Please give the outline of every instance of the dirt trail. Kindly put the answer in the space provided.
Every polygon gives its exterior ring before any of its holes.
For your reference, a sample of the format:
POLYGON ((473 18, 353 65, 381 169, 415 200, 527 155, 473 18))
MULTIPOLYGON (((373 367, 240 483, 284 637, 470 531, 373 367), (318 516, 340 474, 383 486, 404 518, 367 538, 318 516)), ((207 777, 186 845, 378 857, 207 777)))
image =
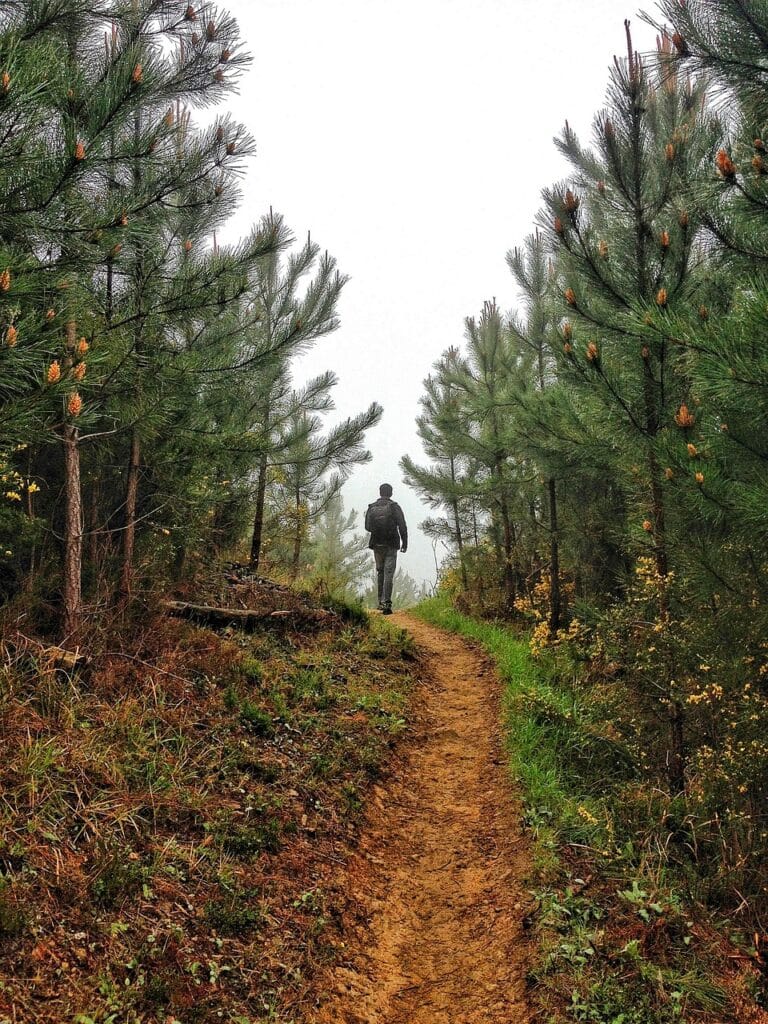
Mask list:
POLYGON ((429 666, 430 679, 416 697, 417 734, 408 748, 401 769, 384 789, 378 786, 363 838, 349 868, 348 886, 354 909, 344 921, 350 958, 327 982, 327 1000, 314 1020, 321 1024, 516 1024, 529 1021, 524 986, 526 952, 521 923, 526 897, 522 882, 527 866, 527 850, 505 769, 498 724, 499 686, 488 660, 459 638, 399 613, 391 620, 412 633, 429 666))

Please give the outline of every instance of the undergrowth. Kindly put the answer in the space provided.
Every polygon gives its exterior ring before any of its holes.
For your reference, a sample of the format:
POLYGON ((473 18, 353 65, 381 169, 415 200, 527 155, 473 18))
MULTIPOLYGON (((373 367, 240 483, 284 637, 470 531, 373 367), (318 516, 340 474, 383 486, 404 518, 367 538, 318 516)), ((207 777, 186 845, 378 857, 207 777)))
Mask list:
POLYGON ((414 674, 412 645, 401 631, 338 608, 319 625, 311 622, 311 631, 265 628, 247 636, 232 630, 216 633, 158 615, 107 637, 94 635, 89 665, 78 673, 48 669, 32 651, 0 643, 0 721, 4 752, 0 774, 0 1023, 77 1024, 219 1024, 298 1023, 315 968, 329 964, 343 951, 338 923, 350 897, 336 877, 349 843, 354 843, 372 780, 383 774, 393 744, 408 725, 409 694, 414 674))
POLYGON ((457 612, 446 599, 438 596, 419 605, 415 613, 427 621, 475 640, 491 654, 504 683, 504 713, 510 769, 521 790, 526 824, 534 840, 531 879, 539 953, 530 971, 540 1020, 553 1024, 576 1021, 592 1024, 668 1024, 702 1022, 717 1024, 755 1019, 751 1015, 766 998, 759 954, 715 909, 703 905, 692 866, 680 854, 679 809, 652 788, 613 724, 615 695, 583 685, 577 670, 559 657, 532 658, 528 638, 507 626, 476 620, 457 612))

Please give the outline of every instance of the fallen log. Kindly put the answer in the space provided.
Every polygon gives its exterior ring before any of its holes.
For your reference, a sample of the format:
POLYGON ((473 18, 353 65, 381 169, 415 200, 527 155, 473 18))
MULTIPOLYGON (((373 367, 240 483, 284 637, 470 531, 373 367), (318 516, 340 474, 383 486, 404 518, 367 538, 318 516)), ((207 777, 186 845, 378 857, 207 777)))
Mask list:
POLYGON ((282 623, 287 624, 316 624, 325 622, 335 617, 332 613, 323 609, 312 609, 304 608, 261 611, 254 609, 239 609, 195 604, 187 602, 166 600, 161 606, 165 613, 172 616, 188 619, 213 628, 233 627, 249 633, 259 626, 282 623))

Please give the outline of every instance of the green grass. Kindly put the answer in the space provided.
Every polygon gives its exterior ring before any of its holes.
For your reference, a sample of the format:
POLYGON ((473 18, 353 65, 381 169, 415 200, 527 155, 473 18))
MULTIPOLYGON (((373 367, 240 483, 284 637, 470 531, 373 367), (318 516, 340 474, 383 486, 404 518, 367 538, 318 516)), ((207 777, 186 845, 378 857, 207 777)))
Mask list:
POLYGON ((599 828, 582 815, 584 808, 600 822, 603 811, 590 794, 573 789, 572 755, 575 746, 584 741, 584 711, 568 688, 557 685, 552 679, 551 665, 534 663, 526 637, 518 635, 507 626, 471 619, 452 608, 443 597, 426 600, 414 612, 425 621, 460 634, 480 643, 493 659, 505 684, 504 699, 505 723, 510 770, 522 789, 528 822, 546 846, 557 837, 580 842, 596 841, 599 828))

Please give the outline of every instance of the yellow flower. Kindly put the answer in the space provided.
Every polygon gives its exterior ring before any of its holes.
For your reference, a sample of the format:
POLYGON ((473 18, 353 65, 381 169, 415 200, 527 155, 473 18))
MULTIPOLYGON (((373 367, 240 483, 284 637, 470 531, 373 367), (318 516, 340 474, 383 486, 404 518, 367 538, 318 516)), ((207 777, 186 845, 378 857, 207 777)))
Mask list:
POLYGON ((67 411, 70 416, 75 417, 79 415, 82 409, 82 400, 77 392, 73 392, 69 397, 67 405, 67 411))
POLYGON ((690 457, 692 458, 697 457, 698 451, 695 445, 691 443, 687 443, 687 450, 690 457))
POLYGON ((11 271, 7 267, 0 275, 0 291, 7 292, 11 286, 11 271))
POLYGON ((74 379, 78 381, 82 381, 86 374, 87 367, 85 362, 80 362, 73 368, 72 375, 74 379))
POLYGON ((704 477, 703 473, 699 472, 698 471, 695 475, 695 479, 698 485, 703 485, 704 481, 704 477))
POLYGON ((48 368, 46 378, 48 383, 51 384, 57 383, 61 378, 61 368, 58 361, 53 361, 48 368))
POLYGON ((79 339, 75 351, 77 356, 82 357, 88 352, 90 345, 84 337, 79 339))
POLYGON ((12 324, 7 328, 5 337, 6 345, 10 348, 14 347, 17 344, 18 334, 17 328, 12 324))
POLYGON ((21 501, 21 496, 18 492, 13 490, 5 491, 5 497, 10 500, 21 501))
POLYGON ((598 825, 598 820, 587 808, 580 804, 577 808, 578 815, 586 822, 591 825, 598 825))

